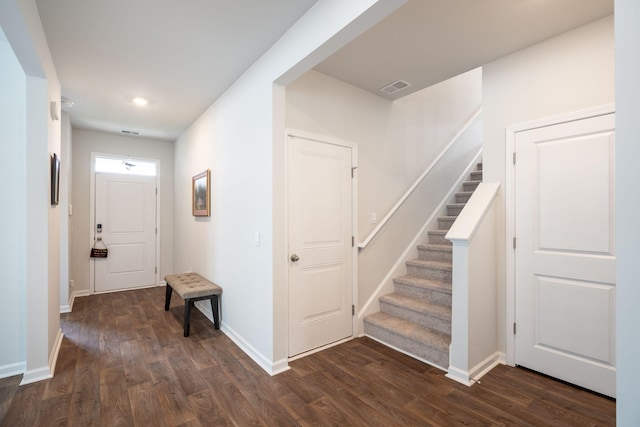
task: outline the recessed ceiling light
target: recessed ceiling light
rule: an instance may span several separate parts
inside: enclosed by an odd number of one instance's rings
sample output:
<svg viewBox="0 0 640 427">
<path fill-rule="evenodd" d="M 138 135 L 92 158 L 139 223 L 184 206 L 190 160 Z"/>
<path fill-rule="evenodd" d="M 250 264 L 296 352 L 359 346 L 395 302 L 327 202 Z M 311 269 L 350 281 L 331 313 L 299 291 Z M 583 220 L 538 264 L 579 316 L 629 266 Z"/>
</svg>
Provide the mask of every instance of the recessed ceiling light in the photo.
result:
<svg viewBox="0 0 640 427">
<path fill-rule="evenodd" d="M 148 104 L 148 100 L 142 97 L 134 97 L 132 100 L 133 103 L 139 106 L 145 106 Z"/>
</svg>

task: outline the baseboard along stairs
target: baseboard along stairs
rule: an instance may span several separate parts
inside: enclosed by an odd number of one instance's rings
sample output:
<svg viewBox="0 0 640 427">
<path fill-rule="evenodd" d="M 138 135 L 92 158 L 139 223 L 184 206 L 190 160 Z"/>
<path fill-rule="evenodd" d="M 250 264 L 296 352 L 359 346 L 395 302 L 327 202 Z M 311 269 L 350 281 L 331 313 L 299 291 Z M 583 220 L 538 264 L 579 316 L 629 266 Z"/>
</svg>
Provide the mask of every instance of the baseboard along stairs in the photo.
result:
<svg viewBox="0 0 640 427">
<path fill-rule="evenodd" d="M 478 163 L 476 171 L 471 172 L 469 181 L 465 181 L 461 192 L 455 193 L 455 202 L 447 205 L 447 215 L 438 217 L 438 230 L 428 230 L 428 244 L 418 246 L 419 259 L 407 261 L 407 274 L 393 279 L 395 292 L 379 298 L 380 312 L 367 316 L 363 319 L 365 335 L 430 363 L 446 371 L 449 365 L 449 347 L 451 340 L 452 265 L 452 245 L 445 237 L 448 231 L 482 179 L 482 163 Z"/>
</svg>

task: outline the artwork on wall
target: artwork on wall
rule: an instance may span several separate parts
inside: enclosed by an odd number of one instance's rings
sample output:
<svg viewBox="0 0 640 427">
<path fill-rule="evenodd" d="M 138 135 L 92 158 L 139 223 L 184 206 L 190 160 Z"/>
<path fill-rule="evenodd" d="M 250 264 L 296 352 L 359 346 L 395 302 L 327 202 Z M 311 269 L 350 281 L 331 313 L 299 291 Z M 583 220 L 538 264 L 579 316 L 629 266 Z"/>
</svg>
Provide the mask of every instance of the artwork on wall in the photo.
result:
<svg viewBox="0 0 640 427">
<path fill-rule="evenodd" d="M 51 205 L 54 206 L 59 204 L 59 197 L 60 175 L 60 160 L 56 153 L 51 156 Z"/>
<path fill-rule="evenodd" d="M 193 216 L 210 216 L 210 169 L 196 175 L 192 179 L 192 212 Z"/>
</svg>

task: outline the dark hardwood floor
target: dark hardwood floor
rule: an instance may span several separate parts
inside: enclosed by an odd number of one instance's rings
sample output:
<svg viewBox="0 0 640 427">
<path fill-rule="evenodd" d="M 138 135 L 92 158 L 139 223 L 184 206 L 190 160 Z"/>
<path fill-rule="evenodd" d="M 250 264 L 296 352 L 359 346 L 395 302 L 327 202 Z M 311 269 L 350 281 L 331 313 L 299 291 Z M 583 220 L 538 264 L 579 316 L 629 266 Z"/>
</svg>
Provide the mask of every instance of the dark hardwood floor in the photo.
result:
<svg viewBox="0 0 640 427">
<path fill-rule="evenodd" d="M 18 388 L 20 376 L 0 380 L 0 423 L 4 426 L 293 426 L 301 425 L 418 426 L 482 425 L 491 426 L 615 426 L 615 402 L 611 400 L 522 369 L 498 366 L 470 389 L 446 378 L 442 372 L 366 338 L 357 339 L 290 363 L 291 370 L 273 377 L 268 375 L 195 309 L 189 338 L 182 337 L 182 300 L 175 295 L 169 312 L 164 312 L 164 288 L 148 289 L 78 298 L 71 313 L 62 316 L 63 340 L 54 378 Z"/>
</svg>

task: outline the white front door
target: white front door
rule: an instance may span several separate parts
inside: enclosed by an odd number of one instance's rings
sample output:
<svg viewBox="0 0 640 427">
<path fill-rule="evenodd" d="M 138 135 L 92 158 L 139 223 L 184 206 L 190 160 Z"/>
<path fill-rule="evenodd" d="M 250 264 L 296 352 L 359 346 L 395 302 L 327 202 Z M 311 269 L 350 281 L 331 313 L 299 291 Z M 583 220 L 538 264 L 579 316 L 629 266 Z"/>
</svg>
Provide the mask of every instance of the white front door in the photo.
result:
<svg viewBox="0 0 640 427">
<path fill-rule="evenodd" d="M 535 370 L 609 396 L 615 396 L 615 264 L 614 221 L 614 114 L 609 114 L 516 133 L 516 315 L 516 364 Z"/>
<path fill-rule="evenodd" d="M 288 137 L 289 253 L 289 355 L 293 356 L 352 336 L 353 269 L 352 250 L 352 150 L 348 147 L 319 142 L 297 137 Z"/>
<path fill-rule="evenodd" d="M 95 222 L 94 239 L 100 237 L 109 249 L 108 258 L 95 258 L 95 292 L 104 292 L 156 285 L 156 177 L 126 175 L 103 173 L 96 173 L 95 187 Z"/>
</svg>

